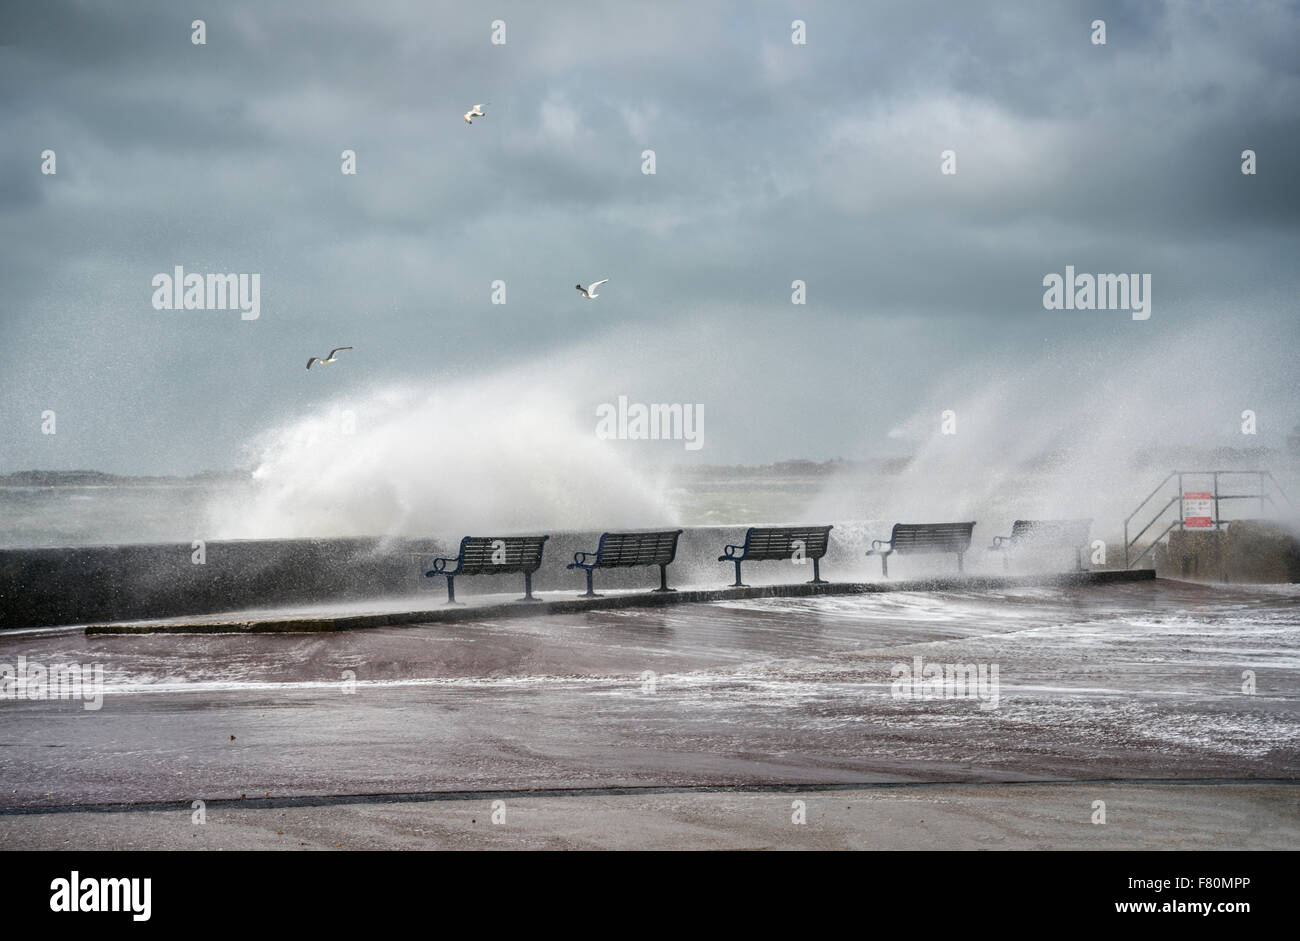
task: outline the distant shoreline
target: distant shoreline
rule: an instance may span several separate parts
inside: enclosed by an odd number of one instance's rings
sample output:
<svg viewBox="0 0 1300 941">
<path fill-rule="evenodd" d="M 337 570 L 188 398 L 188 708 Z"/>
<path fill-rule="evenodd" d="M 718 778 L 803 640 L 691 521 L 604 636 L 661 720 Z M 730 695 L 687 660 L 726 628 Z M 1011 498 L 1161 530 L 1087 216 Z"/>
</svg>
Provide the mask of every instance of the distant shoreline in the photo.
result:
<svg viewBox="0 0 1300 941">
<path fill-rule="evenodd" d="M 30 470 L 0 475 L 0 489 L 14 489 L 40 487 L 63 487 L 87 489 L 132 486 L 186 486 L 212 484 L 230 484 L 245 483 L 251 480 L 251 471 L 208 471 L 188 476 L 142 476 L 120 475 L 88 470 L 63 471 Z"/>
<path fill-rule="evenodd" d="M 254 469 L 250 467 L 230 470 L 210 470 L 188 475 L 129 475 L 90 470 L 24 470 L 0 475 L 0 490 L 38 487 L 68 488 L 221 485 L 234 485 L 254 482 Z M 824 477 L 845 473 L 896 475 L 908 472 L 916 456 L 902 456 L 868 459 L 834 459 L 823 461 L 793 459 L 761 464 L 674 464 L 661 466 L 660 470 L 682 477 L 712 476 L 717 477 Z M 1244 464 L 1294 465 L 1300 457 L 1299 439 L 1289 448 L 1178 447 L 1157 449 L 1137 448 L 1129 456 L 1132 468 L 1155 467 L 1231 467 Z M 1024 472 L 1054 471 L 1061 462 L 1079 456 L 1057 453 L 1045 453 L 1031 459 L 1018 461 L 1015 468 Z"/>
</svg>

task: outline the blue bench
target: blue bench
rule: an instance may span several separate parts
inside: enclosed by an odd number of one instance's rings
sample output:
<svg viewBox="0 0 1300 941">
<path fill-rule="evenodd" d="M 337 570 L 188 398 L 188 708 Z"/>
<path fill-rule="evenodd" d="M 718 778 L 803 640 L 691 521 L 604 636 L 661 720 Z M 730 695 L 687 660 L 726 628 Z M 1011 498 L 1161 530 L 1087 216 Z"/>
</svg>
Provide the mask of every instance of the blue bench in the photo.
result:
<svg viewBox="0 0 1300 941">
<path fill-rule="evenodd" d="M 1076 569 L 1083 572 L 1082 547 L 1088 540 L 1092 519 L 1073 519 L 1069 520 L 1014 520 L 1010 537 L 997 536 L 989 547 L 990 551 L 1003 551 L 1004 568 L 1009 568 L 1011 553 L 1027 548 L 1048 551 L 1055 549 L 1074 549 L 1076 556 Z"/>
<path fill-rule="evenodd" d="M 426 577 L 441 575 L 447 577 L 448 604 L 455 604 L 454 581 L 458 575 L 485 575 L 523 573 L 525 580 L 525 597 L 519 601 L 538 601 L 532 596 L 531 575 L 540 568 L 545 543 L 549 535 L 512 537 L 464 537 L 461 541 L 458 555 L 454 557 L 439 557 L 434 560 L 432 569 L 425 573 Z"/>
<path fill-rule="evenodd" d="M 957 554 L 958 572 L 963 572 L 963 558 L 970 545 L 975 522 L 961 522 L 959 523 L 917 524 L 898 523 L 893 526 L 890 541 L 873 540 L 871 549 L 867 551 L 866 556 L 879 555 L 881 559 L 883 576 L 888 577 L 887 559 L 890 554 L 940 554 L 953 553 Z"/>
<path fill-rule="evenodd" d="M 809 584 L 826 584 L 819 576 L 819 561 L 827 552 L 831 525 L 822 526 L 752 527 L 747 530 L 743 545 L 727 545 L 718 560 L 734 562 L 736 579 L 732 587 L 744 587 L 741 577 L 741 563 L 745 561 L 788 560 L 797 562 L 801 559 L 812 559 L 814 577 Z"/>
<path fill-rule="evenodd" d="M 580 551 L 575 553 L 574 560 L 567 569 L 585 569 L 587 584 L 586 597 L 598 597 L 593 593 L 592 573 L 597 568 L 626 567 L 649 565 L 658 565 L 661 570 L 661 585 L 655 592 L 675 591 L 667 587 L 666 568 L 675 560 L 678 538 L 683 530 L 672 531 L 615 533 L 606 532 L 601 537 L 597 549 L 593 552 Z"/>
</svg>

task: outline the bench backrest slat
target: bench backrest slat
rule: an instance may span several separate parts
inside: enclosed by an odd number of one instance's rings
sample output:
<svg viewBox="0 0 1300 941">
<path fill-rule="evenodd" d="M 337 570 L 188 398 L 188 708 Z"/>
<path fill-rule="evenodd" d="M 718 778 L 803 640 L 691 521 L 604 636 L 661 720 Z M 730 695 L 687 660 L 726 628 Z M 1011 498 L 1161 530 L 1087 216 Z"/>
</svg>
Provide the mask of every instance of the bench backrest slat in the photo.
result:
<svg viewBox="0 0 1300 941">
<path fill-rule="evenodd" d="M 744 557 L 748 560 L 791 559 L 795 551 L 794 542 L 802 542 L 805 557 L 811 559 L 821 559 L 828 549 L 830 525 L 822 526 L 796 526 L 790 527 L 750 528 L 747 532 L 744 545 Z"/>
<path fill-rule="evenodd" d="M 1071 520 L 1016 520 L 1012 526 L 1011 543 L 1026 543 L 1057 544 L 1070 547 L 1078 547 L 1087 541 L 1091 525 L 1091 519 L 1075 519 Z"/>
<path fill-rule="evenodd" d="M 458 574 L 470 575 L 522 573 L 534 572 L 540 567 L 544 545 L 549 536 L 497 537 L 467 537 L 462 538 L 460 553 L 460 569 Z"/>
<path fill-rule="evenodd" d="M 674 559 L 681 530 L 673 531 L 632 533 L 603 533 L 597 551 L 596 566 L 609 567 L 671 564 Z"/>
<path fill-rule="evenodd" d="M 975 522 L 931 524 L 910 524 L 898 523 L 894 525 L 891 539 L 893 552 L 902 553 L 963 553 L 969 549 Z"/>
</svg>

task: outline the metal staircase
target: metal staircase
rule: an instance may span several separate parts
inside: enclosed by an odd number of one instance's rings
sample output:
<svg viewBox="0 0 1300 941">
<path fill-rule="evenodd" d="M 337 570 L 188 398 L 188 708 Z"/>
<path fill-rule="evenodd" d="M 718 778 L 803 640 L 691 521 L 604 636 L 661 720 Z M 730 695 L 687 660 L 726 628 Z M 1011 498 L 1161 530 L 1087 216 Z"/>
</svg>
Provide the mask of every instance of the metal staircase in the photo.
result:
<svg viewBox="0 0 1300 941">
<path fill-rule="evenodd" d="M 1280 515 L 1284 507 L 1295 513 L 1295 507 L 1270 472 L 1261 470 L 1239 471 L 1172 471 L 1124 521 L 1125 563 L 1127 568 L 1133 568 L 1157 546 L 1173 530 L 1190 528 L 1186 512 L 1188 495 L 1206 494 L 1212 504 L 1212 513 L 1208 520 L 1198 517 L 1195 527 L 1216 530 L 1229 521 L 1221 511 L 1221 504 L 1226 501 L 1245 500 L 1258 501 L 1260 516 Z M 1162 529 L 1139 551 L 1139 543 L 1148 532 L 1163 525 Z M 1224 492 L 1223 484 L 1242 479 L 1246 481 L 1236 487 L 1228 486 L 1230 491 L 1246 489 L 1254 492 Z M 1189 481 L 1198 484 L 1208 480 L 1209 486 L 1200 490 L 1189 491 L 1185 485 Z M 1176 489 L 1170 494 L 1168 484 L 1176 481 Z M 1145 526 L 1137 527 L 1142 519 L 1146 520 Z M 1130 529 L 1137 530 L 1130 538 Z"/>
</svg>

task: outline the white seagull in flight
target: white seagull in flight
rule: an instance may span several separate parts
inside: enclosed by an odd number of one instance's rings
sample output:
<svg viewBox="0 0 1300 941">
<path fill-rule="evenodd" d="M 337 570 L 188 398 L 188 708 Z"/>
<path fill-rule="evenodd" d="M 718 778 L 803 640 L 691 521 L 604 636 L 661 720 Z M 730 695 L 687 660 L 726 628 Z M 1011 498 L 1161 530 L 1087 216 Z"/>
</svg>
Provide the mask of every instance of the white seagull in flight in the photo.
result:
<svg viewBox="0 0 1300 941">
<path fill-rule="evenodd" d="M 334 363 L 336 360 L 336 354 L 342 350 L 350 350 L 354 348 L 350 346 L 332 349 L 328 358 L 310 357 L 307 363 L 307 368 L 309 371 L 313 364 L 318 364 L 325 365 Z"/>
<path fill-rule="evenodd" d="M 599 296 L 595 290 L 601 284 L 607 283 L 609 279 L 605 279 L 595 282 L 585 288 L 580 284 L 574 285 L 584 299 L 593 299 Z"/>
<path fill-rule="evenodd" d="M 481 111 L 485 104 L 474 104 L 470 111 L 467 112 L 462 116 L 467 124 L 472 124 L 472 117 L 485 117 L 485 112 Z"/>
</svg>

